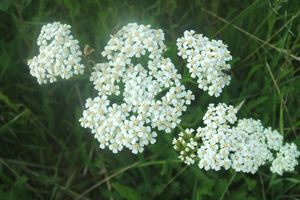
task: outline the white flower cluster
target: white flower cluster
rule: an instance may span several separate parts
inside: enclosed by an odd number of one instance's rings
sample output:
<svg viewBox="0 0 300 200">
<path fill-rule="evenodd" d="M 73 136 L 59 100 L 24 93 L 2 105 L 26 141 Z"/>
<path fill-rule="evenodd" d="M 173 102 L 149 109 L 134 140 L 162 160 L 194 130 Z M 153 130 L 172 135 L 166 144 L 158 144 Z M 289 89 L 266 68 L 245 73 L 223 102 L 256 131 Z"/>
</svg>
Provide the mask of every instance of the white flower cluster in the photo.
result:
<svg viewBox="0 0 300 200">
<path fill-rule="evenodd" d="M 154 129 L 161 131 L 169 132 L 181 122 L 179 118 L 186 109 L 186 105 L 189 105 L 194 98 L 191 91 L 187 90 L 180 82 L 181 77 L 177 72 L 175 67 L 169 58 L 164 58 L 161 54 L 165 51 L 164 38 L 164 34 L 161 30 L 151 29 L 150 26 L 139 25 L 135 23 L 131 23 L 124 27 L 114 35 L 113 35 L 101 54 L 108 59 L 108 63 L 102 63 L 96 64 L 90 80 L 93 82 L 95 88 L 98 92 L 98 96 L 94 99 L 88 99 L 86 103 L 86 108 L 80 121 L 82 126 L 90 128 L 95 135 L 95 137 L 100 143 L 100 148 L 110 147 L 109 149 L 116 153 L 125 147 L 129 149 L 134 153 L 143 152 L 144 146 L 154 142 L 157 135 Z M 143 56 L 150 57 L 146 64 L 136 63 L 135 62 L 143 61 Z"/>
<path fill-rule="evenodd" d="M 296 145 L 292 143 L 291 144 L 287 144 L 283 146 L 279 149 L 279 151 L 276 156 L 276 159 L 273 160 L 271 168 L 270 168 L 273 173 L 277 173 L 281 176 L 284 171 L 293 171 L 296 165 L 298 164 L 297 159 L 300 155 L 300 153 L 298 150 Z"/>
<path fill-rule="evenodd" d="M 160 29 L 152 29 L 148 26 L 131 23 L 124 27 L 111 37 L 102 54 L 108 61 L 104 63 L 99 63 L 94 66 L 90 79 L 98 93 L 97 97 L 87 99 L 82 117 L 79 121 L 83 127 L 89 128 L 99 142 L 102 149 L 107 147 L 115 153 L 127 148 L 136 154 L 143 151 L 146 145 L 156 143 L 157 130 L 169 133 L 180 123 L 180 117 L 187 107 L 195 97 L 190 90 L 186 89 L 180 82 L 181 78 L 171 60 L 162 56 L 166 48 L 164 41 L 164 32 Z M 286 171 L 293 171 L 298 162 L 297 160 L 300 154 L 295 143 L 283 144 L 283 137 L 278 131 L 274 131 L 270 128 L 264 128 L 260 120 L 248 119 L 236 119 L 238 108 L 221 103 L 217 105 L 210 104 L 203 118 L 204 127 L 200 127 L 196 130 L 188 129 L 180 133 L 178 138 L 173 139 L 174 149 L 179 152 L 179 159 L 188 165 L 194 164 L 197 160 L 199 168 L 209 170 L 231 169 L 248 173 L 255 173 L 259 167 L 268 162 L 272 162 L 270 170 L 274 173 L 281 174 Z M 70 26 L 59 22 L 55 22 L 43 26 L 37 41 L 39 48 L 39 54 L 28 61 L 31 75 L 37 78 L 39 84 L 57 81 L 57 78 L 68 79 L 75 74 L 82 74 L 85 66 L 81 64 L 82 53 L 76 39 L 71 35 Z M 209 95 L 217 97 L 221 94 L 223 88 L 230 83 L 230 77 L 227 73 L 231 68 L 228 63 L 232 58 L 226 44 L 219 40 L 210 40 L 206 37 L 192 30 L 184 32 L 184 36 L 177 39 L 178 55 L 187 60 L 187 66 L 192 78 L 197 78 L 198 88 L 208 91 Z M 85 48 L 85 56 L 94 50 Z"/>
<path fill-rule="evenodd" d="M 223 166 L 226 170 L 231 166 L 230 155 L 232 140 L 231 136 L 231 129 L 229 125 L 234 123 L 237 119 L 236 116 L 237 110 L 232 106 L 228 106 L 225 104 L 219 104 L 215 107 L 214 104 L 210 104 L 206 113 L 203 118 L 204 124 L 207 126 L 203 127 L 199 127 L 197 130 L 197 134 L 201 139 L 203 143 L 198 150 L 198 154 L 199 162 L 198 166 L 202 169 L 209 170 L 209 169 L 220 170 Z"/>
<path fill-rule="evenodd" d="M 195 34 L 195 31 L 191 30 L 192 31 L 185 31 L 183 37 L 177 39 L 178 55 L 187 60 L 188 64 L 187 65 L 192 78 L 197 78 L 198 87 L 206 92 L 208 89 L 208 95 L 218 97 L 221 93 L 223 88 L 230 83 L 231 77 L 227 74 L 231 66 L 225 62 L 227 62 L 233 59 L 229 52 L 226 45 L 220 40 L 210 40 L 206 37 L 201 34 Z"/>
<path fill-rule="evenodd" d="M 277 147 L 278 141 L 282 146 L 283 137 L 277 131 L 273 131 L 269 129 L 264 129 L 260 121 L 261 120 L 247 119 L 242 119 L 238 121 L 237 126 L 232 128 L 233 145 L 231 150 L 232 152 L 231 156 L 232 166 L 233 170 L 240 171 L 250 173 L 255 173 L 260 166 L 273 159 L 273 155 L 271 151 L 274 147 Z M 279 140 L 273 140 L 277 138 Z"/>
<path fill-rule="evenodd" d="M 51 83 L 57 81 L 57 77 L 60 77 L 64 79 L 68 79 L 73 76 L 73 74 L 83 74 L 84 65 L 81 64 L 81 57 L 82 53 L 78 44 L 78 41 L 74 39 L 70 32 L 71 25 L 62 24 L 59 22 L 54 22 L 43 26 L 40 34 L 37 41 L 37 45 L 39 46 L 39 55 L 34 57 L 27 62 L 29 66 L 31 75 L 37 78 L 39 84 L 47 83 L 48 81 Z"/>
<path fill-rule="evenodd" d="M 274 131 L 270 128 L 264 128 L 259 120 L 249 119 L 241 119 L 237 121 L 236 117 L 237 109 L 225 104 L 214 105 L 210 104 L 206 113 L 203 119 L 205 127 L 199 127 L 194 134 L 194 130 L 190 129 L 180 134 L 178 139 L 173 140 L 175 150 L 179 151 L 179 158 L 186 163 L 192 164 L 198 161 L 199 168 L 207 170 L 212 169 L 217 171 L 222 168 L 227 169 L 231 168 L 237 171 L 241 171 L 247 173 L 255 173 L 259 167 L 265 164 L 269 161 L 272 161 L 271 171 L 275 173 L 281 174 L 285 171 L 293 171 L 298 162 L 297 159 L 300 155 L 295 144 L 287 144 L 283 146 L 283 138 L 278 131 Z M 187 138 L 196 138 L 193 142 L 191 147 Z M 192 156 L 186 156 L 190 149 L 192 149 Z M 273 152 L 279 151 L 274 160 Z M 238 125 L 232 126 L 236 121 Z M 197 150 L 197 156 L 194 154 Z"/>
</svg>

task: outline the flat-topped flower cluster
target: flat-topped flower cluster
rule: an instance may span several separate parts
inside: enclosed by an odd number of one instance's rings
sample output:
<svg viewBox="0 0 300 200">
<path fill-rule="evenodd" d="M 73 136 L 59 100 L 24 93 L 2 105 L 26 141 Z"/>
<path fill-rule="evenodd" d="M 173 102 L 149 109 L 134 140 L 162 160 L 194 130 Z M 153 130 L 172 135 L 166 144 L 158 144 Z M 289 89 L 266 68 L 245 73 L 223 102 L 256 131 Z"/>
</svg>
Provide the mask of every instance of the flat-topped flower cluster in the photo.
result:
<svg viewBox="0 0 300 200">
<path fill-rule="evenodd" d="M 102 149 L 109 148 L 114 154 L 125 148 L 136 154 L 142 152 L 146 145 L 155 143 L 158 131 L 169 133 L 181 122 L 180 118 L 195 97 L 181 82 L 181 76 L 170 59 L 163 56 L 166 49 L 164 42 L 164 32 L 160 29 L 153 29 L 149 26 L 131 23 L 121 28 L 116 34 L 110 36 L 110 39 L 101 54 L 108 61 L 94 64 L 90 79 L 97 93 L 96 98 L 87 98 L 83 115 L 80 119 L 81 126 L 89 128 L 99 142 Z M 237 119 L 238 108 L 221 103 L 217 105 L 210 104 L 207 111 L 203 117 L 204 126 L 195 130 L 190 128 L 180 133 L 178 137 L 173 140 L 174 149 L 179 152 L 179 159 L 189 165 L 197 163 L 200 169 L 211 170 L 231 169 L 247 173 L 254 173 L 264 164 L 271 162 L 271 171 L 280 175 L 284 172 L 294 170 L 300 153 L 295 144 L 291 143 L 284 144 L 282 135 L 277 131 L 270 128 L 264 128 L 260 120 L 248 119 Z M 69 25 L 53 22 L 55 23 L 44 25 L 38 38 L 39 54 L 28 61 L 30 72 L 32 76 L 36 77 L 39 84 L 57 81 L 58 77 L 68 79 L 75 74 L 82 74 L 84 67 L 81 63 L 82 54 L 77 41 L 71 34 Z M 187 67 L 192 78 L 196 78 L 198 87 L 212 96 L 219 97 L 224 87 L 230 83 L 230 77 L 228 71 L 231 67 L 228 63 L 232 58 L 226 44 L 219 40 L 210 40 L 201 34 L 197 34 L 193 31 L 185 31 L 184 36 L 177 39 L 178 55 L 187 61 Z"/>
<path fill-rule="evenodd" d="M 255 173 L 260 167 L 268 162 L 272 162 L 271 172 L 281 174 L 285 171 L 293 171 L 297 163 L 297 159 L 300 155 L 300 153 L 294 144 L 283 144 L 283 137 L 278 131 L 274 131 L 270 128 L 264 128 L 260 120 L 248 119 L 237 119 L 236 115 L 237 109 L 231 106 L 224 104 L 217 104 L 219 105 L 210 104 L 206 113 L 203 118 L 204 127 L 199 127 L 196 131 L 188 129 L 180 133 L 178 138 L 173 140 L 174 147 L 179 153 L 179 158 L 188 165 L 193 164 L 197 161 L 199 168 L 207 170 L 213 169 L 217 171 L 222 168 L 227 169 L 231 168 L 237 171 L 241 171 L 247 173 Z M 236 126 L 233 125 L 237 122 Z M 273 155 L 277 152 L 276 156 Z"/>
<path fill-rule="evenodd" d="M 226 63 L 232 59 L 232 57 L 227 49 L 227 45 L 226 45 L 220 40 L 210 40 L 206 37 L 201 34 L 195 34 L 195 31 L 191 30 L 184 32 L 184 36 L 177 39 L 178 55 L 187 60 L 187 68 L 188 68 L 192 78 L 197 78 L 198 87 L 203 90 L 208 91 L 208 95 L 218 97 L 221 93 L 223 88 L 230 83 L 231 78 L 228 74 L 228 70 L 232 67 Z"/>
<path fill-rule="evenodd" d="M 165 51 L 164 36 L 162 30 L 151 29 L 150 26 L 139 25 L 134 23 L 125 26 L 111 38 L 101 54 L 108 59 L 108 62 L 95 65 L 91 78 L 95 88 L 98 92 L 99 96 L 94 99 L 87 99 L 86 108 L 80 121 L 82 126 L 90 128 L 100 143 L 100 148 L 110 147 L 109 149 L 116 153 L 125 147 L 129 149 L 134 153 L 143 152 L 144 146 L 154 142 L 157 135 L 155 130 L 164 131 L 168 133 L 180 123 L 179 118 L 194 98 L 191 91 L 187 90 L 180 82 L 181 77 L 177 72 L 176 68 L 169 58 L 162 57 L 162 53 Z M 144 67 L 141 63 L 135 63 L 134 60 L 148 54 L 149 59 Z M 110 99 L 110 96 L 116 96 L 121 99 L 121 103 L 117 103 Z"/>
<path fill-rule="evenodd" d="M 63 79 L 68 79 L 74 75 L 72 74 L 83 74 L 84 69 L 84 65 L 80 63 L 82 53 L 78 44 L 79 42 L 72 37 L 70 29 L 71 27 L 70 25 L 62 24 L 59 22 L 54 22 L 43 26 L 37 41 L 37 45 L 39 46 L 39 55 L 34 57 L 27 62 L 29 66 L 31 75 L 37 78 L 39 84 L 51 83 L 57 81 L 57 77 L 61 77 Z"/>
</svg>

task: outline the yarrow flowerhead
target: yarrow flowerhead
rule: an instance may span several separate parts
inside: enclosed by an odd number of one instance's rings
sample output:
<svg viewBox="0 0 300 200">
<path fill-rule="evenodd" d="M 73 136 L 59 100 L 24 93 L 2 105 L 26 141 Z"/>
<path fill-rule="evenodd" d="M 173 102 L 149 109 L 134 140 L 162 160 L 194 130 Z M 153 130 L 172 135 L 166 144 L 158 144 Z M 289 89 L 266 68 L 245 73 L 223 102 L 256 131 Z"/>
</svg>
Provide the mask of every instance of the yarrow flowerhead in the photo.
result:
<svg viewBox="0 0 300 200">
<path fill-rule="evenodd" d="M 86 103 L 86 108 L 80 121 L 82 126 L 91 129 L 100 143 L 100 148 L 107 147 L 115 153 L 121 150 L 125 147 L 129 149 L 134 153 L 143 152 L 144 146 L 154 142 L 157 135 L 155 130 L 169 132 L 180 122 L 179 118 L 194 98 L 191 91 L 187 90 L 180 82 L 181 77 L 177 72 L 176 68 L 169 58 L 164 58 L 161 54 L 165 51 L 164 38 L 164 34 L 162 30 L 152 29 L 148 26 L 131 23 L 124 27 L 114 35 L 112 35 L 102 54 L 109 62 L 96 64 L 90 79 L 93 83 L 95 88 L 98 92 L 99 96 L 94 99 L 88 99 Z M 138 61 L 145 61 L 143 56 L 147 56 L 148 61 L 143 64 Z"/>
<path fill-rule="evenodd" d="M 41 84 L 49 82 L 51 83 L 57 81 L 57 77 L 61 77 L 63 79 L 68 79 L 73 76 L 73 74 L 83 74 L 84 65 L 81 64 L 81 57 L 82 53 L 78 44 L 78 41 L 74 39 L 70 32 L 71 25 L 62 24 L 59 22 L 54 22 L 43 26 L 37 41 L 37 45 L 39 46 L 39 55 L 34 57 L 27 62 L 29 66 L 31 75 L 37 78 L 38 83 Z"/>
<path fill-rule="evenodd" d="M 230 124 L 234 124 L 235 123 L 237 119 L 236 115 L 237 111 L 233 106 L 229 105 L 229 106 L 224 103 L 220 103 L 217 105 L 213 104 L 209 104 L 208 109 L 203 118 L 203 121 L 205 125 L 215 128 L 216 127 L 230 123 Z"/>
<path fill-rule="evenodd" d="M 241 171 L 247 173 L 255 173 L 259 167 L 270 161 L 272 161 L 271 171 L 280 175 L 285 171 L 293 171 L 298 162 L 297 159 L 300 155 L 295 144 L 289 144 L 283 145 L 283 138 L 278 131 L 274 131 L 270 128 L 264 128 L 260 120 L 248 119 L 243 119 L 237 120 L 236 115 L 237 109 L 234 108 L 225 104 L 218 104 L 217 106 L 210 104 L 206 113 L 203 118 L 205 126 L 203 127 L 199 127 L 193 136 L 193 131 L 188 130 L 179 134 L 179 138 L 173 140 L 174 148 L 175 150 L 179 151 L 179 159 L 188 164 L 192 164 L 198 161 L 199 168 L 207 170 L 212 169 L 217 171 L 222 168 L 227 169 L 231 168 L 237 171 Z M 187 157 L 186 149 L 190 148 L 189 142 L 184 138 L 197 138 L 196 143 L 193 143 L 193 152 L 192 156 Z M 277 154 L 275 160 L 273 153 L 279 151 Z M 196 157 L 194 153 L 196 148 L 198 148 Z M 237 126 L 233 125 L 237 121 Z"/>
<path fill-rule="evenodd" d="M 232 135 L 233 139 L 232 152 L 230 157 L 232 162 L 232 167 L 234 170 L 249 173 L 249 172 L 254 173 L 257 171 L 260 166 L 264 165 L 268 161 L 272 161 L 273 157 L 271 150 L 274 146 L 271 140 L 275 137 L 281 138 L 281 146 L 282 144 L 282 136 L 276 131 L 266 134 L 265 133 L 270 131 L 269 129 L 265 130 L 260 120 L 248 119 L 242 119 L 238 121 L 237 126 L 232 128 Z M 277 136 L 272 137 L 273 134 Z M 270 141 L 269 143 L 265 141 Z M 268 137 L 271 137 L 269 140 Z"/>
<path fill-rule="evenodd" d="M 220 40 L 210 40 L 206 37 L 201 34 L 195 34 L 195 31 L 191 30 L 192 31 L 185 31 L 184 36 L 177 39 L 178 55 L 187 60 L 188 64 L 187 65 L 192 78 L 197 78 L 198 87 L 206 92 L 208 89 L 208 95 L 218 97 L 221 93 L 223 88 L 227 85 L 229 85 L 231 79 L 229 75 L 227 74 L 229 69 L 231 68 L 227 62 L 233 59 L 229 52 L 226 45 Z"/>
<path fill-rule="evenodd" d="M 194 98 L 194 95 L 181 84 L 181 78 L 170 58 L 163 57 L 166 47 L 164 43 L 164 32 L 160 29 L 153 29 L 149 26 L 130 23 L 111 36 L 101 55 L 108 61 L 95 64 L 90 79 L 98 93 L 98 97 L 86 99 L 85 109 L 79 121 L 83 127 L 89 128 L 99 142 L 102 149 L 108 147 L 114 154 L 125 148 L 136 154 L 143 151 L 146 145 L 156 143 L 157 131 L 163 131 L 169 133 L 180 123 L 180 117 Z M 203 118 L 203 126 L 196 129 L 187 129 L 181 132 L 178 138 L 173 139 L 174 149 L 179 152 L 179 159 L 188 165 L 198 163 L 199 168 L 209 170 L 231 169 L 248 173 L 255 173 L 259 167 L 268 162 L 272 162 L 271 171 L 281 175 L 286 171 L 293 171 L 298 163 L 299 152 L 295 144 L 284 144 L 282 135 L 278 131 L 274 131 L 270 128 L 264 128 L 260 120 L 248 119 L 237 119 L 236 114 L 242 104 L 235 108 L 232 106 L 221 103 L 217 105 L 209 104 L 208 109 Z M 75 74 L 82 74 L 84 67 L 81 63 L 81 52 L 78 43 L 71 34 L 70 26 L 59 22 L 56 22 L 43 26 L 37 42 L 39 49 L 39 54 L 28 61 L 31 75 L 37 78 L 39 84 L 57 81 L 57 78 L 68 79 Z M 198 88 L 208 91 L 209 95 L 217 97 L 221 94 L 223 88 L 230 83 L 230 77 L 227 73 L 231 67 L 228 63 L 232 58 L 226 44 L 219 40 L 210 40 L 206 37 L 192 30 L 184 32 L 184 36 L 177 39 L 178 55 L 187 60 L 187 66 L 192 78 L 197 78 Z M 84 53 L 87 57 L 95 50 L 86 45 Z"/>
<path fill-rule="evenodd" d="M 198 165 L 200 169 L 210 170 L 208 169 L 220 170 L 222 166 L 227 170 L 231 165 L 230 154 L 232 145 L 231 128 L 229 124 L 233 124 L 237 120 L 236 116 L 237 110 L 232 106 L 228 106 L 223 103 L 221 103 L 216 106 L 213 104 L 208 105 L 208 110 L 203 117 L 203 121 L 206 126 L 204 127 L 199 127 L 196 134 L 201 138 L 202 143 L 199 147 L 197 154 L 199 161 Z"/>
<path fill-rule="evenodd" d="M 273 160 L 271 168 L 270 168 L 273 173 L 278 173 L 276 174 L 282 175 L 283 172 L 288 171 L 294 171 L 295 166 L 298 164 L 297 158 L 299 158 L 300 154 L 300 153 L 295 144 L 291 143 L 292 144 L 287 144 L 281 147 L 276 155 L 276 158 Z"/>
</svg>

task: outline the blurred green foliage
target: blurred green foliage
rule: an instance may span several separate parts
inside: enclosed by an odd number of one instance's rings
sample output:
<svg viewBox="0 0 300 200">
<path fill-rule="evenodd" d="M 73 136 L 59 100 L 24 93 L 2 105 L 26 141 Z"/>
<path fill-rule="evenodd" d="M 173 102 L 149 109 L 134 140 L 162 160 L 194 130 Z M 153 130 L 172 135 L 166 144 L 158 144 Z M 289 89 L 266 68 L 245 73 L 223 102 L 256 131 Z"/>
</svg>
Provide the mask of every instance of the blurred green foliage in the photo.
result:
<svg viewBox="0 0 300 200">
<path fill-rule="evenodd" d="M 101 1 L 91 0 L 80 1 L 62 0 L 0 0 L 0 160 L 0 199 L 115 199 L 146 199 L 232 199 L 300 199 L 300 181 L 299 166 L 294 173 L 287 173 L 282 176 L 272 175 L 267 167 L 262 167 L 256 175 L 237 173 L 230 171 L 204 171 L 195 166 L 186 167 L 177 160 L 177 156 L 171 145 L 171 140 L 181 130 L 175 129 L 172 134 L 159 134 L 157 143 L 148 147 L 144 154 L 132 155 L 128 150 L 115 155 L 107 150 L 100 150 L 97 143 L 89 131 L 80 127 L 78 120 L 81 114 L 83 100 L 96 94 L 89 82 L 89 71 L 82 76 L 52 84 L 39 86 L 26 65 L 27 60 L 37 53 L 36 40 L 42 25 L 49 22 L 58 21 L 72 25 L 73 34 L 79 39 L 82 48 L 86 43 L 96 49 L 94 54 L 97 61 L 101 61 L 100 53 L 113 30 L 131 22 L 150 24 L 155 28 L 162 28 L 166 34 L 167 56 L 171 57 L 180 72 L 184 73 L 184 61 L 176 56 L 176 38 L 182 35 L 184 30 L 193 29 L 212 38 L 221 39 L 228 44 L 234 58 L 232 65 L 232 82 L 217 100 L 200 91 L 193 85 L 186 84 L 196 95 L 196 99 L 182 118 L 182 128 L 194 128 L 200 125 L 202 116 L 208 104 L 212 102 L 223 102 L 237 106 L 245 98 L 245 103 L 238 116 L 260 118 L 265 126 L 271 126 L 281 131 L 287 141 L 294 142 L 300 147 L 299 131 L 300 127 L 300 99 L 300 57 L 300 5 L 299 1 L 258 0 L 254 1 L 242 0 L 221 1 L 221 0 L 186 1 L 174 0 L 163 1 L 105 0 Z"/>
</svg>

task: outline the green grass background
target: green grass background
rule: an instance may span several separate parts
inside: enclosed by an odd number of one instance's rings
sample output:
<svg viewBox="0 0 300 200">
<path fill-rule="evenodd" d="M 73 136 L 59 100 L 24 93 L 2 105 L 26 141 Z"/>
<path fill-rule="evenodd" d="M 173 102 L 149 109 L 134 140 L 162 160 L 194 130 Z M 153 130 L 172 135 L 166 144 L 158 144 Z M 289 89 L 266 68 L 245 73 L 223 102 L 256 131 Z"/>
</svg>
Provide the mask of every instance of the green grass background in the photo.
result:
<svg viewBox="0 0 300 200">
<path fill-rule="evenodd" d="M 49 22 L 58 21 L 72 25 L 72 30 L 82 47 L 87 43 L 95 48 L 94 59 L 102 61 L 100 54 L 112 31 L 130 22 L 150 24 L 155 28 L 162 28 L 166 34 L 167 56 L 171 57 L 180 72 L 184 74 L 184 61 L 176 56 L 176 38 L 182 35 L 184 30 L 193 29 L 212 38 L 221 39 L 227 44 L 233 56 L 232 67 L 232 81 L 219 98 L 210 97 L 191 84 L 186 84 L 196 95 L 196 99 L 183 116 L 181 127 L 186 128 L 194 128 L 201 125 L 201 119 L 209 102 L 222 102 L 237 106 L 244 98 L 246 102 L 239 113 L 239 118 L 250 117 L 262 120 L 263 124 L 280 130 L 287 142 L 294 142 L 300 147 L 299 131 L 300 127 L 300 78 L 300 16 L 300 2 L 296 0 L 285 1 L 265 0 L 233 0 L 179 1 L 173 0 L 163 1 L 105 0 L 101 1 L 87 0 L 81 1 L 61 0 L 0 0 L 0 199 L 22 200 L 33 199 L 130 199 L 164 199 L 250 199 L 300 199 L 300 180 L 299 167 L 293 172 L 278 176 L 270 173 L 268 166 L 260 168 L 259 172 L 253 175 L 228 171 L 217 172 L 200 170 L 197 166 L 186 166 L 178 161 L 177 156 L 172 147 L 170 140 L 180 132 L 177 128 L 170 134 L 159 134 L 157 143 L 148 147 L 143 154 L 135 155 L 126 150 L 116 155 L 107 150 L 101 150 L 88 129 L 81 128 L 78 121 L 82 112 L 82 104 L 86 98 L 96 96 L 89 80 L 90 71 L 86 71 L 85 75 L 52 84 L 40 86 L 30 75 L 26 60 L 37 54 L 36 40 L 42 25 Z"/>
</svg>

